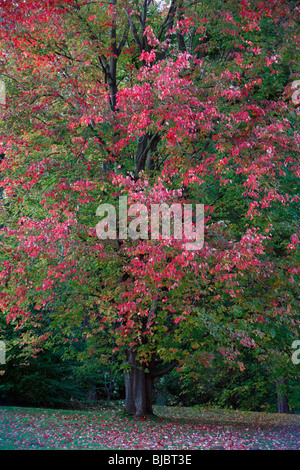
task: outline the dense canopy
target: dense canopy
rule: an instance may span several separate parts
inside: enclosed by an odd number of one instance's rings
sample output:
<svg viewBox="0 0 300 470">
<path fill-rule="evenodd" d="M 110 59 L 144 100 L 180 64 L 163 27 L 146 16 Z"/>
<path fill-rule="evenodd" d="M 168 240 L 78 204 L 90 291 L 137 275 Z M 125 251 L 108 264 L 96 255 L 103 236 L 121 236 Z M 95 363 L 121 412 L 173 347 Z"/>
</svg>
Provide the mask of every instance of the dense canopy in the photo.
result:
<svg viewBox="0 0 300 470">
<path fill-rule="evenodd" d="M 203 369 L 243 371 L 256 363 L 278 387 L 297 376 L 297 367 L 291 360 L 293 343 L 299 336 L 299 94 L 300 87 L 299 52 L 299 4 L 282 0 L 200 1 L 83 0 L 1 1 L 0 6 L 0 78 L 5 87 L 5 102 L 0 105 L 0 149 L 1 221 L 0 244 L 1 314 L 0 333 L 7 343 L 8 355 L 22 367 L 48 350 L 63 362 L 76 361 L 77 375 L 97 377 L 103 369 L 125 371 L 126 411 L 139 416 L 151 412 L 153 379 L 172 371 L 190 384 L 198 380 Z M 200 250 L 187 250 L 185 237 L 150 238 L 150 225 L 145 226 L 148 237 L 141 236 L 144 219 L 133 211 L 127 217 L 136 238 L 122 237 L 100 239 L 96 231 L 101 203 L 116 207 L 116 229 L 121 223 L 119 204 L 121 195 L 129 206 L 141 203 L 149 215 L 153 204 L 204 205 L 204 244 Z M 4 389 L 12 378 L 6 372 Z"/>
</svg>

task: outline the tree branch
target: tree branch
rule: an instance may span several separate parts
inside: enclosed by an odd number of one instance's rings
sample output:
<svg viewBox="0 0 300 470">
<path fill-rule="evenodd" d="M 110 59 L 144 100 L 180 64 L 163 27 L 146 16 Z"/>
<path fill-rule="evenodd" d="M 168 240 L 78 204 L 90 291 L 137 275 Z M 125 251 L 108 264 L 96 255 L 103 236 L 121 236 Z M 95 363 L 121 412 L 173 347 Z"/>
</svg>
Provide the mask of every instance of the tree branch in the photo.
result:
<svg viewBox="0 0 300 470">
<path fill-rule="evenodd" d="M 154 378 L 160 377 L 172 371 L 178 364 L 178 363 L 179 362 L 175 361 L 168 366 L 162 370 L 160 371 L 155 371 L 151 373 L 151 377 Z"/>
</svg>

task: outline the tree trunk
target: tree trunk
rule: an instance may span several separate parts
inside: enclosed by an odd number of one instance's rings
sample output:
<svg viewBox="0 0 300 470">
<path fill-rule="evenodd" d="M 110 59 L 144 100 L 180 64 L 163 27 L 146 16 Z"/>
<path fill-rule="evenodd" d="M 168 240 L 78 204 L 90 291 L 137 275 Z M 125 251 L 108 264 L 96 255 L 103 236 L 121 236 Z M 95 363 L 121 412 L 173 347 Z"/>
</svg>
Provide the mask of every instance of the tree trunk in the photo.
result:
<svg viewBox="0 0 300 470">
<path fill-rule="evenodd" d="M 91 401 L 97 401 L 97 394 L 96 385 L 93 381 L 92 383 L 91 381 L 90 386 L 88 393 L 88 400 Z"/>
<path fill-rule="evenodd" d="M 276 380 L 277 398 L 278 413 L 289 413 L 289 406 L 288 401 L 285 390 L 286 388 L 285 380 L 282 378 L 280 378 Z"/>
<path fill-rule="evenodd" d="M 136 352 L 131 347 L 128 352 L 128 364 L 131 368 L 125 372 L 125 390 L 126 394 L 125 407 L 127 413 L 137 416 L 144 416 L 148 414 L 153 414 L 152 405 L 152 398 L 153 380 L 150 373 L 145 372 L 145 366 L 139 363 L 139 362 L 136 358 Z"/>
<path fill-rule="evenodd" d="M 112 111 L 116 111 L 116 97 L 118 90 L 116 75 L 117 71 L 117 59 L 113 57 L 109 59 L 111 60 L 110 61 L 108 69 L 109 71 L 107 75 L 107 83 L 109 88 L 110 100 L 110 106 Z"/>
<path fill-rule="evenodd" d="M 154 133 L 150 134 L 145 134 L 141 139 L 138 144 L 136 158 L 136 165 L 134 178 L 137 180 L 140 171 L 145 169 L 145 167 L 147 171 L 153 171 L 155 166 L 155 154 L 160 138 L 159 134 Z"/>
</svg>

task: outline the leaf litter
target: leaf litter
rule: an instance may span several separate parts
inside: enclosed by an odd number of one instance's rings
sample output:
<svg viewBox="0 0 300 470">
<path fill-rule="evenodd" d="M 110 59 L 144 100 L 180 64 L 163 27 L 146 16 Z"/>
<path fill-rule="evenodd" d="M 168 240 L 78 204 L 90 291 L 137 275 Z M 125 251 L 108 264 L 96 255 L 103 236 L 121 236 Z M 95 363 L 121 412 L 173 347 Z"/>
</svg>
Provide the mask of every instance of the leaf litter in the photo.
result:
<svg viewBox="0 0 300 470">
<path fill-rule="evenodd" d="M 264 450 L 300 450 L 300 415 L 283 415 L 267 413 L 244 412 L 229 410 L 208 410 L 178 407 L 154 407 L 155 415 L 142 419 L 127 416 L 120 407 L 112 406 L 88 411 L 76 410 L 61 410 L 13 407 L 0 407 L 0 449 L 65 449 L 134 450 L 208 450 L 218 448 L 229 450 L 245 450 L 258 448 Z"/>
</svg>

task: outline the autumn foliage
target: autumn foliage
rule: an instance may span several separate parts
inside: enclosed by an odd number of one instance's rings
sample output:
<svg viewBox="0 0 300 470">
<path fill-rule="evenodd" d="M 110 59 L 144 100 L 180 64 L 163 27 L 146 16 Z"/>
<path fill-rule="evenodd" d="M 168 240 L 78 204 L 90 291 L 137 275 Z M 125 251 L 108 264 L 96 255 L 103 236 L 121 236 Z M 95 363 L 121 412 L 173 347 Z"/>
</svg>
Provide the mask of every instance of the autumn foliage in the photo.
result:
<svg viewBox="0 0 300 470">
<path fill-rule="evenodd" d="M 102 334 L 109 338 L 112 352 L 124 362 L 128 412 L 139 414 L 151 411 L 152 380 L 175 367 L 182 371 L 189 363 L 210 365 L 220 355 L 228 366 L 244 370 L 243 351 L 249 349 L 262 361 L 272 361 L 274 378 L 291 373 L 290 348 L 299 331 L 299 147 L 300 143 L 298 102 L 292 85 L 299 75 L 299 8 L 286 1 L 195 2 L 192 6 L 183 0 L 173 0 L 167 3 L 115 0 L 111 2 L 71 0 L 27 1 L 18 6 L 15 2 L 1 1 L 0 76 L 6 86 L 6 105 L 1 107 L 0 151 L 5 155 L 0 165 L 3 196 L 1 210 L 1 282 L 0 305 L 3 316 L 17 328 L 30 323 L 36 334 L 23 338 L 33 355 L 51 340 L 51 331 L 37 328 L 46 318 L 63 326 L 66 341 L 73 341 L 87 329 L 92 339 Z M 183 240 L 170 239 L 100 240 L 96 235 L 97 207 L 102 203 L 117 204 L 118 196 L 127 196 L 128 204 L 179 203 L 205 204 L 205 242 L 201 251 L 186 251 Z"/>
</svg>

